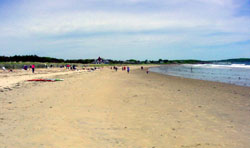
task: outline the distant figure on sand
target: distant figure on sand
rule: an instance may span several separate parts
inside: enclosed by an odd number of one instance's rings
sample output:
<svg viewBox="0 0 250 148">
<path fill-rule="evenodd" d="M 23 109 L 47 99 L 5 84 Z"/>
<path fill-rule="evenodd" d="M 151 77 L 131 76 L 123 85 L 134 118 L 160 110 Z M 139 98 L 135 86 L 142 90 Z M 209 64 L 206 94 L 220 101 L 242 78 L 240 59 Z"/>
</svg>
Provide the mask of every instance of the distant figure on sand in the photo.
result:
<svg viewBox="0 0 250 148">
<path fill-rule="evenodd" d="M 4 71 L 7 69 L 3 66 L 2 69 Z"/>
<path fill-rule="evenodd" d="M 149 72 L 147 69 L 146 73 L 148 74 Z"/>
<path fill-rule="evenodd" d="M 23 69 L 26 70 L 28 69 L 28 66 L 26 65 L 24 65 Z"/>
<path fill-rule="evenodd" d="M 143 66 L 141 66 L 141 70 L 143 70 Z"/>
<path fill-rule="evenodd" d="M 34 64 L 30 67 L 32 68 L 32 73 L 34 73 L 35 69 L 35 65 Z"/>
<path fill-rule="evenodd" d="M 128 66 L 127 68 L 127 73 L 131 72 L 130 71 L 130 68 Z"/>
</svg>

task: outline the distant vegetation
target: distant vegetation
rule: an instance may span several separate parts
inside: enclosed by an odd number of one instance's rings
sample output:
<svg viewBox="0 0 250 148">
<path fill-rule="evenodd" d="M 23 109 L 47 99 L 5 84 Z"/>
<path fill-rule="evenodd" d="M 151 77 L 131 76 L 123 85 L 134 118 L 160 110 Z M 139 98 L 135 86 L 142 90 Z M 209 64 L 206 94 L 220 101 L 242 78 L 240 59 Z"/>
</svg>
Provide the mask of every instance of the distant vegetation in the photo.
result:
<svg viewBox="0 0 250 148">
<path fill-rule="evenodd" d="M 12 69 L 18 68 L 22 68 L 24 64 L 25 65 L 28 65 L 35 64 L 37 68 L 41 68 L 52 65 L 54 67 L 58 67 L 63 66 L 67 64 L 76 64 L 74 65 L 82 64 L 86 64 L 90 65 L 95 63 L 96 59 L 73 59 L 67 60 L 48 57 L 40 57 L 36 55 L 27 55 L 19 56 L 21 55 L 16 55 L 14 56 L 0 56 L 0 66 L 4 66 L 7 68 L 14 68 Z M 205 61 L 189 59 L 190 60 L 169 60 L 165 59 L 153 60 L 146 60 L 142 61 L 134 59 L 130 59 L 125 61 L 120 60 L 104 59 L 109 62 L 107 63 L 109 64 L 98 64 L 98 66 L 121 64 L 195 64 L 216 63 L 245 63 L 250 64 L 250 58 L 241 58 L 237 59 L 232 59 L 213 61 Z"/>
<path fill-rule="evenodd" d="M 191 60 L 171 60 L 166 63 L 173 64 L 199 64 L 210 63 L 207 61 L 194 60 L 190 59 Z"/>
<path fill-rule="evenodd" d="M 65 61 L 63 59 L 59 59 L 47 57 L 40 57 L 36 55 L 30 55 L 20 56 L 16 55 L 14 56 L 9 56 L 11 57 L 5 56 L 0 56 L 0 62 L 47 62 L 60 63 Z"/>
<path fill-rule="evenodd" d="M 67 60 L 54 58 L 48 57 L 40 57 L 36 55 L 25 55 L 23 56 L 17 55 L 13 56 L 0 56 L 0 62 L 33 62 L 52 63 L 73 63 L 90 64 L 92 63 L 96 60 L 94 59 L 73 59 Z M 111 64 L 160 64 L 179 63 L 183 64 L 184 63 L 204 63 L 204 61 L 194 60 L 161 60 L 163 59 L 155 60 L 148 60 L 142 61 L 134 59 L 130 59 L 125 61 L 120 60 L 116 60 L 108 59 L 110 65 Z"/>
<path fill-rule="evenodd" d="M 224 60 L 220 60 L 220 62 L 225 62 L 238 63 L 250 63 L 250 58 L 239 58 L 237 59 L 230 59 Z"/>
<path fill-rule="evenodd" d="M 9 56 L 11 57 L 5 56 L 0 56 L 0 62 L 42 62 L 59 63 L 79 63 L 86 64 L 91 63 L 95 60 L 93 59 L 85 59 L 69 60 L 60 59 L 48 57 L 40 57 L 36 55 L 28 55 L 20 56 L 16 55 L 14 56 Z"/>
<path fill-rule="evenodd" d="M 94 59 L 78 59 L 76 60 L 65 60 L 62 62 L 67 63 L 75 63 L 88 64 L 92 63 L 96 60 Z"/>
</svg>

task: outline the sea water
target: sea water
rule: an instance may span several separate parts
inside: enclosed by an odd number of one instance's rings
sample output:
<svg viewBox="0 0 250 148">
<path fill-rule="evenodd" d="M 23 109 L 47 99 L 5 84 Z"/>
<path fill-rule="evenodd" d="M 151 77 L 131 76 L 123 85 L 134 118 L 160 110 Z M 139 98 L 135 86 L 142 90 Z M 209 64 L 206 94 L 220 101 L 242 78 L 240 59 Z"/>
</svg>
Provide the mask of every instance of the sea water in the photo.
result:
<svg viewBox="0 0 250 148">
<path fill-rule="evenodd" d="M 204 80 L 220 82 L 233 84 L 242 86 L 246 86 L 250 87 L 250 65 L 240 64 L 221 65 L 217 64 L 184 64 L 182 65 L 169 65 L 157 67 L 150 68 L 149 71 L 169 75 L 182 77 L 187 78 L 197 79 Z"/>
</svg>

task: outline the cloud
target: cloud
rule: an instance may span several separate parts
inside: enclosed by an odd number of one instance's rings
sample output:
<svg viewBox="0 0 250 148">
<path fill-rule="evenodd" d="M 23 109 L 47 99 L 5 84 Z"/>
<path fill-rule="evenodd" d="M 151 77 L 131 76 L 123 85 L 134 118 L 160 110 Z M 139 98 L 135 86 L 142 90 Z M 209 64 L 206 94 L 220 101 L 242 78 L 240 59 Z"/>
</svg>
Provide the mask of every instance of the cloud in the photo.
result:
<svg viewBox="0 0 250 148">
<path fill-rule="evenodd" d="M 154 50 L 161 49 L 166 46 L 166 52 L 171 45 L 171 47 L 180 44 L 188 45 L 190 49 L 202 46 L 204 47 L 222 45 L 247 41 L 250 39 L 250 16 L 245 14 L 242 16 L 240 11 L 247 4 L 243 1 L 229 0 L 160 0 L 153 1 L 147 0 L 73 0 L 45 0 L 41 1 L 37 0 L 23 0 L 12 3 L 5 3 L 2 7 L 2 11 L 0 11 L 0 19 L 2 20 L 0 24 L 0 43 L 4 43 L 5 47 L 12 44 L 20 45 L 20 48 L 31 48 L 37 45 L 28 46 L 24 44 L 30 44 L 30 41 L 34 41 L 41 49 L 40 53 L 46 48 L 53 45 L 55 51 L 62 47 L 58 45 L 65 45 L 75 44 L 70 47 L 81 51 L 81 47 L 85 46 L 89 50 L 95 50 L 100 49 L 107 50 L 107 47 L 112 48 L 112 44 L 116 44 L 114 50 L 121 50 L 125 47 L 127 48 L 131 47 L 144 48 L 154 47 Z M 22 46 L 16 40 L 22 40 Z M 148 52 L 154 52 L 152 49 Z"/>
<path fill-rule="evenodd" d="M 167 7 L 169 4 L 169 9 L 157 11 L 157 6 L 153 12 L 147 12 L 145 9 L 135 13 L 125 10 L 119 11 L 109 11 L 112 6 L 117 7 L 122 7 L 118 4 L 110 5 L 111 6 L 97 10 L 93 10 L 89 8 L 78 10 L 80 9 L 73 9 L 79 4 L 80 6 L 86 3 L 89 3 L 93 5 L 97 3 L 113 3 L 109 0 L 96 1 L 81 1 L 77 0 L 69 1 L 51 1 L 46 0 L 42 1 L 35 1 L 31 3 L 27 3 L 21 4 L 18 12 L 23 13 L 23 18 L 19 19 L 13 24 L 13 20 L 3 26 L 3 31 L 6 35 L 10 31 L 24 33 L 37 33 L 54 34 L 76 31 L 88 32 L 90 31 L 94 32 L 117 31 L 123 32 L 130 31 L 142 31 L 166 29 L 199 29 L 232 32 L 244 32 L 249 31 L 249 27 L 250 21 L 249 17 L 235 17 L 232 15 L 236 10 L 232 9 L 234 8 L 233 2 L 229 0 L 194 0 L 191 2 L 184 0 L 157 1 L 160 6 L 163 2 Z M 157 2 L 153 2 L 145 0 L 132 0 L 128 1 L 122 0 L 117 1 L 121 3 L 135 3 L 144 2 L 146 6 Z M 134 9 L 139 6 L 136 5 L 130 9 Z"/>
</svg>

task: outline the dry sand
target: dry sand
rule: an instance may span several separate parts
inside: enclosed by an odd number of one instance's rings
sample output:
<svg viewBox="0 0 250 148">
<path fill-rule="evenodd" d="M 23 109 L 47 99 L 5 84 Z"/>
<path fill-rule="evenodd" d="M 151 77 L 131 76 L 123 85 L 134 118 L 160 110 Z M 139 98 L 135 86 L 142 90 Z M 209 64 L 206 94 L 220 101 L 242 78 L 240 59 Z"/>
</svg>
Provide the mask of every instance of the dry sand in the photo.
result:
<svg viewBox="0 0 250 148">
<path fill-rule="evenodd" d="M 220 83 L 187 79 L 151 73 L 147 75 L 144 71 L 133 69 L 130 74 L 120 70 L 116 72 L 106 69 L 101 70 L 89 73 L 87 72 L 77 72 L 57 74 L 53 77 L 65 79 L 64 81 L 56 82 L 25 82 L 19 83 L 19 86 L 12 89 L 4 89 L 0 94 L 0 148 L 112 148 L 220 148 L 250 148 L 250 88 Z"/>
<path fill-rule="evenodd" d="M 47 78 L 54 76 L 60 75 L 73 73 L 87 71 L 81 70 L 83 71 L 72 71 L 68 69 L 62 68 L 52 68 L 48 69 L 37 69 L 36 68 L 35 73 L 32 73 L 31 69 L 27 70 L 18 70 L 16 69 L 12 71 L 14 72 L 9 72 L 8 70 L 4 71 L 1 70 L 0 73 L 0 91 L 2 91 L 6 89 L 9 90 L 13 88 L 13 87 L 17 87 L 21 85 L 19 84 L 22 83 L 27 80 L 31 79 L 44 78 L 44 77 Z"/>
</svg>

